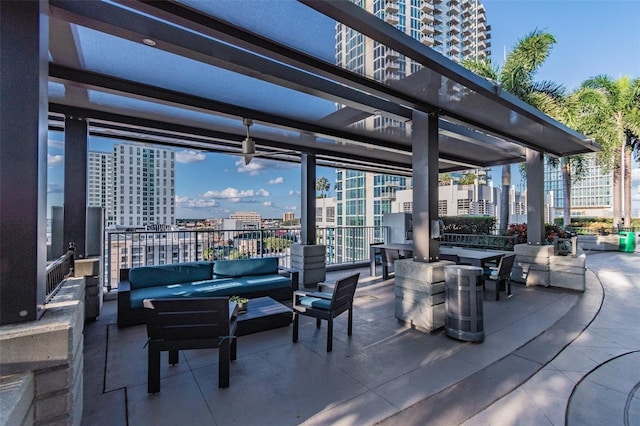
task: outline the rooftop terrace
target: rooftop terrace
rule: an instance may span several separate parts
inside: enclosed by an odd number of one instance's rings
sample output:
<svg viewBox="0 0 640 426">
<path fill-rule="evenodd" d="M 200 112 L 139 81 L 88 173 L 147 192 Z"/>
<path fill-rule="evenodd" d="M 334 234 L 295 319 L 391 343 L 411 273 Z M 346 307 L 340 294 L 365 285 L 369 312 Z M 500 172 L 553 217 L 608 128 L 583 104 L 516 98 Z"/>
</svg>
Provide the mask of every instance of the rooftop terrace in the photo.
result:
<svg viewBox="0 0 640 426">
<path fill-rule="evenodd" d="M 484 295 L 485 342 L 467 343 L 447 338 L 442 330 L 427 334 L 399 326 L 394 314 L 393 281 L 369 276 L 367 268 L 360 269 L 361 279 L 356 295 L 353 337 L 346 337 L 346 315 L 336 318 L 333 353 L 326 353 L 326 324 L 317 332 L 313 319 L 302 317 L 299 343 L 291 343 L 291 326 L 241 337 L 238 342 L 238 360 L 231 365 L 230 388 L 217 388 L 217 356 L 214 350 L 186 351 L 180 364 L 170 367 L 163 356 L 161 393 L 147 395 L 146 372 L 145 326 L 118 329 L 115 323 L 115 301 L 107 301 L 98 320 L 85 326 L 84 425 L 151 424 L 252 424 L 334 424 L 345 425 L 386 424 L 583 424 L 587 423 L 628 424 L 640 422 L 640 401 L 635 393 L 640 381 L 637 365 L 640 346 L 639 313 L 640 283 L 634 280 L 640 272 L 639 254 L 606 252 L 588 255 L 587 290 L 583 293 L 543 287 L 525 287 L 514 283 L 514 297 L 495 302 L 489 293 Z M 354 271 L 329 272 L 328 283 Z"/>
</svg>

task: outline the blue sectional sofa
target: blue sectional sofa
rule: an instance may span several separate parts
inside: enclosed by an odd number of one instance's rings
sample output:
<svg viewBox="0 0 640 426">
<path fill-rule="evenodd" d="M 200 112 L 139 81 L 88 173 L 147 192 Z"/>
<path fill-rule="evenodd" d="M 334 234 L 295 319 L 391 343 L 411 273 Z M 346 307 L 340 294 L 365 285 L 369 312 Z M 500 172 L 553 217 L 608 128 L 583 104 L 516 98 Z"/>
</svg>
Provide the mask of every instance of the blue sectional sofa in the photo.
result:
<svg viewBox="0 0 640 426">
<path fill-rule="evenodd" d="M 276 300 L 292 300 L 293 291 L 298 289 L 298 272 L 278 266 L 278 258 L 257 258 L 253 259 L 223 260 L 212 262 L 204 261 L 137 267 L 121 270 L 118 288 L 118 327 L 122 327 L 145 323 L 143 303 L 145 299 L 185 297 L 230 296 L 237 295 L 249 298 L 268 296 Z"/>
</svg>

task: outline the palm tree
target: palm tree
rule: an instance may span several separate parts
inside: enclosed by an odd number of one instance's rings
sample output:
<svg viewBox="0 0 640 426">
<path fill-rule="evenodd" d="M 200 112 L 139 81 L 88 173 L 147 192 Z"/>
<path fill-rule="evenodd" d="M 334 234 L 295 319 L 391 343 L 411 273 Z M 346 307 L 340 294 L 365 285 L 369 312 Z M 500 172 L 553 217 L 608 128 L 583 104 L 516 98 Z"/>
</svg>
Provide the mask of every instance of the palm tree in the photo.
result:
<svg viewBox="0 0 640 426">
<path fill-rule="evenodd" d="M 571 128 L 587 135 L 593 135 L 595 130 L 598 129 L 601 118 L 606 108 L 606 103 L 603 94 L 590 88 L 582 87 L 562 99 L 558 99 L 554 116 L 561 122 Z M 554 168 L 561 167 L 563 184 L 563 219 L 565 228 L 571 224 L 571 189 L 573 182 L 579 181 L 586 176 L 586 159 L 581 155 L 576 156 L 559 158 L 547 157 L 547 163 Z"/>
<path fill-rule="evenodd" d="M 321 198 L 325 198 L 326 197 L 326 193 L 330 190 L 330 184 L 329 180 L 325 177 L 321 177 L 317 179 L 316 184 L 316 190 L 321 192 Z"/>
<path fill-rule="evenodd" d="M 581 87 L 595 90 L 604 96 L 607 107 L 601 110 L 601 115 L 593 132 L 596 138 L 603 146 L 603 154 L 599 157 L 602 163 L 613 171 L 613 225 L 621 223 L 621 215 L 624 219 L 624 226 L 630 226 L 631 220 L 631 172 L 632 150 L 639 150 L 637 139 L 640 135 L 640 78 L 631 79 L 627 76 L 614 80 L 604 74 L 586 80 Z M 624 213 L 622 209 L 622 200 L 624 200 Z"/>
<path fill-rule="evenodd" d="M 534 77 L 537 72 L 549 55 L 552 48 L 556 41 L 552 34 L 536 29 L 518 41 L 506 57 L 502 68 L 493 65 L 490 59 L 464 60 L 462 65 L 479 75 L 498 83 L 502 88 L 526 102 L 548 114 L 557 113 L 557 103 L 564 93 L 564 89 L 561 85 L 548 81 L 535 82 Z M 506 232 L 509 220 L 509 195 L 511 180 L 511 165 L 504 165 L 502 169 L 502 190 L 500 224 L 500 230 Z"/>
</svg>

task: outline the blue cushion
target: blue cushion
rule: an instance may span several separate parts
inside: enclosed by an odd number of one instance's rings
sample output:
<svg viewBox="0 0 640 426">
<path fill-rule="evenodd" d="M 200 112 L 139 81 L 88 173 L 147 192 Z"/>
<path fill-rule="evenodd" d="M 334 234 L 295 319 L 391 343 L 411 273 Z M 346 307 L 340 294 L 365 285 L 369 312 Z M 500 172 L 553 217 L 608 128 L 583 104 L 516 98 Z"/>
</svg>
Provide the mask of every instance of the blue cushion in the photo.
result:
<svg viewBox="0 0 640 426">
<path fill-rule="evenodd" d="M 137 267 L 132 268 L 129 272 L 129 280 L 131 284 L 131 290 L 135 289 L 172 284 L 205 280 L 212 280 L 212 263 L 207 261 L 199 261 L 193 262 Z"/>
<path fill-rule="evenodd" d="M 217 277 L 237 277 L 261 275 L 277 274 L 278 270 L 278 258 L 256 258 L 254 259 L 220 260 L 214 262 L 213 274 Z"/>
<path fill-rule="evenodd" d="M 312 308 L 319 309 L 327 310 L 330 308 L 331 300 L 322 299 L 317 297 L 310 296 L 306 296 L 299 299 L 299 304 Z"/>
<path fill-rule="evenodd" d="M 229 278 L 167 285 L 163 286 L 149 287 L 136 289 L 131 291 L 130 305 L 132 309 L 142 308 L 144 299 L 163 298 L 190 297 L 218 297 L 240 295 L 282 288 L 288 288 L 292 285 L 290 279 L 276 274 L 272 275 L 257 277 Z"/>
</svg>

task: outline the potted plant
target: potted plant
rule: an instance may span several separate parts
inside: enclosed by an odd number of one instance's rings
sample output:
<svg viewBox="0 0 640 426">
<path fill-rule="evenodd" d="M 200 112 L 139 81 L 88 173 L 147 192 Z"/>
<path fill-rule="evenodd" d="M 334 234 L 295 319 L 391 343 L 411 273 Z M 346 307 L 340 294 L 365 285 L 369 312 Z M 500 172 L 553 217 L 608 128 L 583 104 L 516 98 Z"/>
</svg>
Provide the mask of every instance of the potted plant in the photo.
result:
<svg viewBox="0 0 640 426">
<path fill-rule="evenodd" d="M 243 313 L 247 311 L 249 299 L 239 296 L 235 295 L 231 297 L 230 296 L 230 301 L 238 303 L 237 304 L 239 313 Z"/>
</svg>

